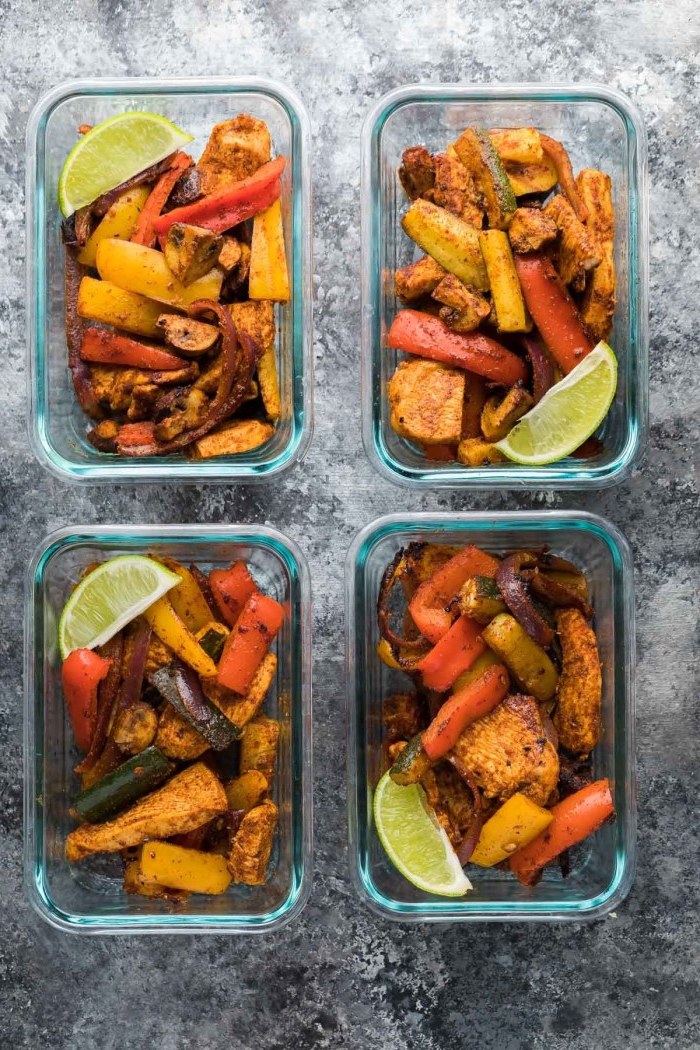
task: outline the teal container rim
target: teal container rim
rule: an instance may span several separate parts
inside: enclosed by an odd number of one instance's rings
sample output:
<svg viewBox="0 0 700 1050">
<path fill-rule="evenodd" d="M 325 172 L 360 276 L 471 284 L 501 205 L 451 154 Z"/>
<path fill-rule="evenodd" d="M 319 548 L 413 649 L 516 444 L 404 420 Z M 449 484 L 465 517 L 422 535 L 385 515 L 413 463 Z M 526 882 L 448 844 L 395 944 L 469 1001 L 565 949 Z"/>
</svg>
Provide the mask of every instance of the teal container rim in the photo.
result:
<svg viewBox="0 0 700 1050">
<path fill-rule="evenodd" d="M 28 427 L 30 446 L 38 461 L 60 479 L 92 483 L 170 481 L 181 483 L 239 481 L 249 484 L 274 479 L 304 458 L 313 435 L 313 339 L 312 186 L 310 162 L 311 125 L 304 104 L 297 92 L 275 80 L 259 77 L 122 77 L 73 79 L 60 84 L 41 96 L 29 116 L 26 137 L 26 286 L 28 313 L 26 340 L 28 396 Z M 273 458 L 257 463 L 247 462 L 245 453 L 235 459 L 188 463 L 157 456 L 128 461 L 105 456 L 104 462 L 78 463 L 64 456 L 53 447 L 48 429 L 48 411 L 44 392 L 47 349 L 43 342 L 47 295 L 46 277 L 47 257 L 46 216 L 59 205 L 47 203 L 41 167 L 44 154 L 44 135 L 47 122 L 55 108 L 69 98 L 84 95 L 97 96 L 122 95 L 131 97 L 150 94 L 185 95 L 243 94 L 251 92 L 267 96 L 282 106 L 292 128 L 292 267 L 295 287 L 292 338 L 292 393 L 291 436 L 285 447 Z"/>
<path fill-rule="evenodd" d="M 24 678 L 24 891 L 34 911 L 52 926 L 64 932 L 84 934 L 201 933 L 245 934 L 270 932 L 290 923 L 302 912 L 311 894 L 313 873 L 313 735 L 312 718 L 311 587 L 308 563 L 298 544 L 274 528 L 254 525 L 166 525 L 162 526 L 117 524 L 100 526 L 69 526 L 50 532 L 33 552 L 25 577 Z M 36 786 L 41 780 L 43 758 L 35 745 L 43 736 L 43 701 L 37 701 L 37 695 L 43 696 L 44 649 L 38 652 L 35 644 L 41 635 L 40 614 L 43 608 L 41 585 L 46 564 L 57 551 L 84 544 L 144 547 L 151 543 L 246 544 L 269 550 L 280 558 L 289 574 L 291 601 L 297 623 L 293 647 L 292 691 L 298 702 L 292 709 L 292 796 L 296 813 L 291 884 L 286 898 L 276 909 L 259 915 L 189 916 L 180 914 L 103 917 L 99 915 L 74 915 L 54 906 L 46 885 L 43 846 L 43 809 L 36 799 Z"/>
<path fill-rule="evenodd" d="M 361 371 L 362 393 L 362 436 L 366 454 L 378 473 L 392 482 L 405 487 L 530 489 L 545 487 L 555 489 L 603 489 L 627 479 L 645 451 L 648 437 L 648 145 L 644 121 L 636 105 L 624 93 L 601 83 L 522 82 L 487 85 L 448 83 L 406 85 L 396 88 L 380 98 L 365 117 L 361 133 L 362 349 Z M 628 339 L 635 366 L 630 372 L 626 411 L 627 429 L 625 444 L 614 461 L 600 466 L 572 465 L 570 461 L 543 467 L 523 467 L 516 464 L 468 468 L 460 467 L 409 466 L 393 456 L 384 439 L 381 422 L 382 392 L 380 370 L 375 362 L 383 347 L 380 311 L 380 231 L 377 189 L 379 178 L 378 146 L 384 126 L 391 115 L 404 106 L 417 102 L 490 102 L 503 100 L 575 103 L 596 101 L 613 109 L 624 123 L 630 145 L 628 165 L 630 194 L 628 237 L 630 316 Z"/>
<path fill-rule="evenodd" d="M 624 534 L 608 520 L 595 514 L 582 511 L 440 512 L 395 513 L 377 518 L 358 532 L 349 549 L 345 562 L 346 598 L 346 701 L 348 828 L 349 863 L 352 882 L 360 899 L 379 917 L 404 922 L 580 922 L 603 918 L 623 901 L 633 885 L 636 864 L 635 694 L 634 673 L 635 646 L 634 569 L 632 553 Z M 624 723 L 624 740 L 616 746 L 616 760 L 625 772 L 625 781 L 615 786 L 616 810 L 625 805 L 624 847 L 616 852 L 615 871 L 605 891 L 585 900 L 552 902 L 544 901 L 506 902 L 439 899 L 418 903 L 396 901 L 379 891 L 373 882 L 368 861 L 367 834 L 372 809 L 368 797 L 365 754 L 360 746 L 365 714 L 358 702 L 358 692 L 364 688 L 362 671 L 366 650 L 366 634 L 357 622 L 356 608 L 364 592 L 363 568 L 375 544 L 396 533 L 434 534 L 430 538 L 438 542 L 441 534 L 457 531 L 467 534 L 490 532 L 495 534 L 532 527 L 553 535 L 562 528 L 591 533 L 604 541 L 611 554 L 620 597 L 614 609 L 617 643 L 615 706 L 620 709 Z"/>
</svg>

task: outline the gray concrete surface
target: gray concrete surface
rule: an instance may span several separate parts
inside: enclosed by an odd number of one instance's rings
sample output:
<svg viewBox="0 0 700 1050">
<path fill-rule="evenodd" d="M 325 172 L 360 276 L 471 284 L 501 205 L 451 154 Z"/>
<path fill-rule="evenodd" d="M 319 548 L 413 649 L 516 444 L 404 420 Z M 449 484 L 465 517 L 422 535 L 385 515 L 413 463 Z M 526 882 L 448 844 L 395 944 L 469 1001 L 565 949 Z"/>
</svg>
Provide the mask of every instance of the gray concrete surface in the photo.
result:
<svg viewBox="0 0 700 1050">
<path fill-rule="evenodd" d="M 697 561 L 698 320 L 700 245 L 698 233 L 699 17 L 695 0 L 581 0 L 567 4 L 445 1 L 439 5 L 338 3 L 334 0 L 114 3 L 109 0 L 2 0 L 0 32 L 0 343 L 5 362 L 0 406 L 4 619 L 0 642 L 0 1045 L 55 1050 L 208 1047 L 424 1050 L 479 1046 L 505 1050 L 700 1047 L 698 1008 L 698 805 Z M 583 927 L 402 927 L 378 921 L 355 898 L 346 872 L 341 565 L 350 538 L 370 518 L 393 509 L 469 508 L 584 507 L 604 513 L 624 529 L 635 551 L 638 590 L 639 872 L 633 892 L 614 917 Z M 66 522 L 250 521 L 274 523 L 301 543 L 311 561 L 315 592 L 316 872 L 313 898 L 299 922 L 266 939 L 79 939 L 54 932 L 30 912 L 21 890 L 21 578 L 29 553 L 45 532 Z M 597 80 L 620 87 L 638 103 L 648 124 L 651 166 L 651 437 L 648 458 L 626 485 L 601 495 L 411 495 L 382 483 L 365 460 L 359 434 L 358 155 L 361 118 L 375 98 L 397 84 L 424 81 L 531 80 Z M 317 431 L 306 463 L 275 488 L 69 488 L 50 478 L 32 459 L 25 435 L 23 223 L 25 123 L 35 99 L 50 86 L 75 75 L 250 73 L 285 79 L 303 95 L 314 127 Z"/>
</svg>

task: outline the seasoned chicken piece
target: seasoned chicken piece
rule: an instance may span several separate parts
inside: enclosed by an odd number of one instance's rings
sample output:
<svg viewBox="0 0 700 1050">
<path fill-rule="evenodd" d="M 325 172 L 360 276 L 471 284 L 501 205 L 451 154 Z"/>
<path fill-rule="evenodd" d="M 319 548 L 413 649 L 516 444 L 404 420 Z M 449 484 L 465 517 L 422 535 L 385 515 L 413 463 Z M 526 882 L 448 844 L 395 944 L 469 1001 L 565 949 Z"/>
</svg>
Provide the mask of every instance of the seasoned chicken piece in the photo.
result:
<svg viewBox="0 0 700 1050">
<path fill-rule="evenodd" d="M 86 824 L 69 833 L 66 842 L 66 857 L 69 862 L 75 862 L 96 853 L 115 852 L 151 839 L 164 839 L 199 827 L 227 809 L 228 804 L 223 786 L 211 770 L 201 762 L 182 771 L 160 788 L 146 796 L 112 820 L 99 824 Z"/>
<path fill-rule="evenodd" d="M 267 125 L 261 120 L 247 114 L 240 114 L 234 118 L 215 125 L 211 132 L 207 145 L 197 165 L 197 170 L 201 176 L 200 188 L 202 194 L 209 195 L 221 192 L 234 183 L 251 175 L 271 158 L 271 141 Z"/>
<path fill-rule="evenodd" d="M 483 225 L 483 213 L 479 203 L 480 199 L 471 172 L 462 164 L 453 147 L 449 147 L 445 153 L 437 153 L 433 158 L 435 181 L 432 196 L 432 201 L 478 228 Z"/>
<path fill-rule="evenodd" d="M 134 422 L 141 421 L 151 418 L 154 407 L 162 391 L 156 384 L 150 383 L 146 383 L 135 386 L 133 389 L 129 406 L 127 410 L 127 419 Z"/>
<path fill-rule="evenodd" d="M 208 750 L 210 746 L 207 740 L 167 702 L 159 715 L 158 726 L 154 745 L 159 748 L 166 757 L 180 761 L 191 761 L 198 758 Z"/>
<path fill-rule="evenodd" d="M 404 150 L 398 174 L 401 184 L 410 200 L 414 200 L 431 192 L 435 182 L 435 171 L 433 158 L 427 149 L 422 146 L 414 146 Z"/>
<path fill-rule="evenodd" d="M 221 425 L 193 443 L 187 453 L 191 459 L 204 459 L 218 456 L 238 454 L 253 450 L 268 441 L 274 435 L 274 428 L 271 424 L 255 419 L 234 419 Z"/>
<path fill-rule="evenodd" d="M 274 305 L 270 300 L 251 300 L 231 304 L 227 307 L 231 313 L 239 337 L 248 338 L 255 347 L 258 360 L 267 347 L 274 345 L 276 332 L 275 328 Z"/>
<path fill-rule="evenodd" d="M 383 703 L 382 717 L 386 730 L 388 743 L 393 743 L 399 740 L 408 740 L 425 727 L 426 722 L 423 704 L 419 697 L 416 693 L 398 693 L 386 697 Z"/>
<path fill-rule="evenodd" d="M 167 372 L 161 371 L 149 371 L 118 366 L 90 365 L 93 387 L 97 400 L 114 412 L 127 412 L 130 407 L 135 388 L 142 385 L 159 386 L 183 384 L 195 380 L 200 370 L 194 362 L 179 369 Z"/>
<path fill-rule="evenodd" d="M 448 762 L 440 762 L 425 773 L 420 782 L 426 793 L 427 800 L 454 847 L 458 847 L 473 824 L 475 815 L 472 795 L 464 782 Z"/>
<path fill-rule="evenodd" d="M 489 315 L 491 307 L 487 299 L 469 288 L 453 274 L 447 274 L 433 290 L 432 297 L 437 301 L 444 304 L 439 314 L 441 318 L 449 327 L 461 332 L 475 330 Z"/>
<path fill-rule="evenodd" d="M 558 194 L 548 202 L 544 209 L 544 214 L 554 220 L 560 235 L 558 250 L 558 272 L 563 282 L 568 285 L 572 284 L 576 290 L 583 290 L 586 272 L 598 266 L 602 259 L 601 251 L 595 239 L 579 219 L 569 201 L 563 195 Z"/>
<path fill-rule="evenodd" d="M 263 703 L 276 673 L 277 665 L 277 656 L 273 653 L 267 653 L 254 676 L 246 696 L 242 697 L 219 684 L 216 679 L 202 678 L 201 682 L 203 690 L 208 699 L 212 701 L 233 724 L 241 728 L 255 717 Z"/>
<path fill-rule="evenodd" d="M 472 775 L 486 797 L 505 801 L 519 790 L 537 804 L 544 805 L 556 787 L 559 773 L 559 761 L 556 748 L 546 736 L 541 712 L 536 700 L 531 696 L 517 694 L 506 697 L 491 713 L 471 724 L 462 734 L 455 745 L 454 753 Z"/>
<path fill-rule="evenodd" d="M 479 437 L 462 439 L 458 445 L 458 461 L 469 466 L 483 466 L 505 462 L 506 458 L 495 445 Z"/>
<path fill-rule="evenodd" d="M 389 384 L 389 401 L 391 408 L 391 425 L 398 434 L 409 439 L 429 445 L 456 443 L 460 440 L 464 391 L 464 373 L 429 360 L 413 359 L 399 364 Z"/>
<path fill-rule="evenodd" d="M 409 302 L 431 293 L 447 273 L 440 264 L 427 255 L 417 261 L 400 269 L 395 272 L 395 286 L 396 294 L 402 301 Z"/>
<path fill-rule="evenodd" d="M 239 767 L 240 774 L 253 770 L 257 770 L 263 774 L 270 783 L 273 779 L 280 729 L 279 721 L 271 718 L 259 716 L 247 724 L 241 743 Z"/>
<path fill-rule="evenodd" d="M 556 240 L 558 231 L 557 226 L 553 218 L 541 209 L 520 207 L 515 211 L 508 230 L 508 235 L 513 251 L 519 253 L 538 251 L 546 244 Z"/>
<path fill-rule="evenodd" d="M 155 635 L 152 633 L 150 638 L 146 661 L 144 674 L 147 680 L 150 681 L 150 676 L 157 670 L 162 667 L 167 665 L 173 661 L 175 655 L 172 650 Z"/>
<path fill-rule="evenodd" d="M 603 260 L 595 270 L 587 275 L 586 286 L 581 305 L 581 315 L 592 336 L 597 340 L 609 338 L 616 304 L 616 275 L 614 261 L 614 213 L 610 178 L 606 173 L 592 169 L 584 169 L 579 174 L 576 181 L 577 189 L 588 211 L 586 227 L 597 240 Z"/>
<path fill-rule="evenodd" d="M 236 833 L 232 843 L 227 865 L 234 882 L 250 885 L 264 885 L 274 833 L 278 820 L 278 807 L 270 800 L 265 800 L 262 804 L 253 808 L 244 816 L 239 829 Z"/>
<path fill-rule="evenodd" d="M 602 675 L 595 634 L 579 610 L 571 608 L 556 610 L 556 623 L 562 650 L 562 667 L 556 694 L 557 707 L 554 717 L 554 723 L 562 746 L 576 755 L 586 755 L 596 746 L 600 733 L 600 715 L 602 696 Z"/>
</svg>

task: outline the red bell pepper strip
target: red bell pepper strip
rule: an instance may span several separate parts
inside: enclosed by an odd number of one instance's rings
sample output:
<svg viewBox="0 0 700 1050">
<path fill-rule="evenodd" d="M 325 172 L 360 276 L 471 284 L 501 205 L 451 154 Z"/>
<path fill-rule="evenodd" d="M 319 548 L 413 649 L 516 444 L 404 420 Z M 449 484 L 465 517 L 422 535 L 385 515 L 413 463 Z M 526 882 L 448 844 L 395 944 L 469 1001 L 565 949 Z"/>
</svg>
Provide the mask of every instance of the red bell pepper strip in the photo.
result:
<svg viewBox="0 0 700 1050">
<path fill-rule="evenodd" d="M 281 194 L 280 178 L 286 162 L 285 157 L 278 157 L 259 168 L 254 174 L 233 184 L 230 188 L 220 193 L 208 196 L 191 204 L 170 211 L 155 221 L 154 228 L 157 235 L 165 234 L 173 222 L 181 222 L 207 228 L 215 232 L 223 232 L 269 207 Z"/>
<path fill-rule="evenodd" d="M 230 626 L 234 627 L 248 599 L 254 594 L 258 593 L 258 589 L 248 570 L 247 565 L 242 561 L 237 561 L 228 569 L 211 571 L 209 575 L 209 582 L 214 600 L 224 622 Z"/>
<path fill-rule="evenodd" d="M 256 593 L 249 597 L 231 633 L 227 639 L 219 662 L 217 680 L 219 684 L 241 695 L 246 695 L 257 670 L 282 624 L 284 616 L 283 608 L 278 602 L 266 595 Z"/>
<path fill-rule="evenodd" d="M 505 666 L 498 664 L 489 667 L 482 676 L 455 693 L 442 705 L 426 730 L 422 734 L 422 748 L 433 761 L 437 761 L 453 748 L 462 732 L 473 722 L 489 713 L 507 694 L 509 686 L 509 676 Z"/>
<path fill-rule="evenodd" d="M 97 719 L 97 697 L 98 685 L 108 674 L 112 661 L 104 658 L 89 649 L 76 649 L 67 656 L 62 665 L 62 684 L 67 707 L 76 743 L 83 752 L 88 752 Z"/>
<path fill-rule="evenodd" d="M 141 422 L 125 423 L 120 426 L 115 440 L 118 452 L 124 455 L 147 455 L 154 454 L 157 450 L 157 443 L 155 437 L 155 423 L 151 420 Z"/>
<path fill-rule="evenodd" d="M 594 347 L 583 326 L 574 303 L 550 260 L 539 252 L 525 255 L 514 254 L 516 271 L 528 309 L 548 349 L 563 372 L 567 375 Z"/>
<path fill-rule="evenodd" d="M 456 461 L 457 457 L 457 446 L 449 444 L 440 444 L 436 445 L 423 445 L 422 447 L 426 459 L 431 462 L 445 462 Z"/>
<path fill-rule="evenodd" d="M 500 384 L 512 386 L 528 377 L 525 363 L 513 353 L 494 340 L 478 332 L 460 333 L 453 331 L 437 317 L 412 309 L 406 309 L 399 312 L 393 322 L 388 334 L 388 347 L 465 369 Z"/>
<path fill-rule="evenodd" d="M 515 852 L 510 859 L 510 867 L 522 884 L 531 885 L 535 883 L 542 868 L 566 850 L 596 831 L 615 812 L 608 780 L 603 779 L 590 784 L 556 804 L 551 810 L 554 819 L 543 832 L 532 841 Z"/>
<path fill-rule="evenodd" d="M 469 669 L 476 659 L 487 649 L 481 635 L 484 627 L 465 615 L 458 618 L 448 631 L 416 666 L 417 670 L 421 671 L 425 687 L 442 693 L 450 688 L 460 674 Z"/>
<path fill-rule="evenodd" d="M 148 370 L 171 371 L 183 368 L 188 362 L 177 356 L 162 349 L 102 328 L 90 327 L 83 332 L 80 350 L 81 360 L 112 365 L 124 365 Z"/>
<path fill-rule="evenodd" d="M 478 575 L 495 578 L 500 563 L 489 554 L 474 546 L 469 546 L 458 553 L 419 586 L 409 604 L 409 612 L 418 629 L 427 639 L 435 644 L 448 632 L 456 614 L 446 608 L 455 597 L 462 586 L 470 576 Z"/>
<path fill-rule="evenodd" d="M 159 177 L 152 190 L 140 214 L 136 228 L 130 241 L 149 247 L 153 247 L 156 240 L 155 222 L 161 214 L 175 185 L 183 172 L 193 164 L 192 157 L 182 152 L 178 152 L 173 159 L 172 166 Z"/>
</svg>

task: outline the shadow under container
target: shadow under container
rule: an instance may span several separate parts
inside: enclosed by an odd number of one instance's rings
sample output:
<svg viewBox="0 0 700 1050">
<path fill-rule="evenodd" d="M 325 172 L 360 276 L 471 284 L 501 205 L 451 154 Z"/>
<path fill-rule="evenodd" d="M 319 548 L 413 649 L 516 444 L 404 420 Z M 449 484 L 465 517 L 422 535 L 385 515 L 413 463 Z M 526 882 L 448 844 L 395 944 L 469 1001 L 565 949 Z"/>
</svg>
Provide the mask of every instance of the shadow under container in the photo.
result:
<svg viewBox="0 0 700 1050">
<path fill-rule="evenodd" d="M 311 720 L 310 583 L 306 561 L 296 545 L 271 528 L 244 526 L 99 527 L 64 529 L 47 537 L 33 556 L 27 579 L 25 659 L 25 886 L 31 905 L 50 924 L 62 930 L 83 933 L 237 933 L 274 931 L 300 914 L 311 890 L 312 832 L 312 737 Z M 61 661 L 57 646 L 57 628 L 62 607 L 82 570 L 90 563 L 127 553 L 169 556 L 206 571 L 244 558 L 261 589 L 282 603 L 287 614 L 275 644 L 278 661 L 277 674 L 266 699 L 264 712 L 280 721 L 281 729 L 273 795 L 280 814 L 266 885 L 254 887 L 233 885 L 221 896 L 192 895 L 177 910 L 166 902 L 124 894 L 119 855 L 101 855 L 70 866 L 63 853 L 67 834 L 76 826 L 68 811 L 79 787 L 73 768 L 79 759 L 66 714 L 61 685 Z"/>
<path fill-rule="evenodd" d="M 347 557 L 346 573 L 349 839 L 351 868 L 356 889 L 373 911 L 385 917 L 409 922 L 472 921 L 559 921 L 598 918 L 610 912 L 624 899 L 633 881 L 636 841 L 636 800 L 634 747 L 634 601 L 632 557 L 625 538 L 613 525 L 599 517 L 581 512 L 515 513 L 412 514 L 384 516 L 358 534 Z M 377 599 L 383 572 L 401 546 L 416 542 L 466 546 L 472 544 L 494 552 L 549 545 L 553 552 L 575 561 L 587 575 L 603 674 L 602 737 L 593 754 L 593 779 L 609 777 L 617 818 L 571 852 L 571 872 L 565 880 L 557 869 L 549 867 L 535 887 L 523 887 L 512 874 L 471 865 L 466 869 L 474 889 L 462 899 L 441 898 L 415 888 L 390 863 L 375 832 L 372 811 L 373 792 L 384 770 L 382 697 L 407 689 L 407 676 L 387 668 L 378 657 Z"/>
<path fill-rule="evenodd" d="M 261 78 L 130 79 L 70 81 L 50 91 L 35 106 L 27 128 L 27 327 L 29 427 L 31 447 L 41 463 L 62 479 L 82 481 L 244 481 L 248 483 L 275 477 L 302 458 L 310 442 L 313 424 L 313 366 L 311 180 L 309 153 L 310 130 L 306 111 L 297 95 L 279 83 Z M 68 367 L 65 328 L 64 253 L 60 231 L 62 217 L 57 203 L 57 185 L 63 163 L 75 142 L 79 124 L 94 124 L 125 111 L 152 111 L 163 115 L 196 138 L 185 149 L 196 158 L 203 152 L 213 125 L 245 111 L 267 122 L 275 153 L 288 159 L 282 178 L 281 200 L 291 295 L 289 304 L 276 304 L 276 351 L 282 410 L 271 440 L 248 453 L 192 462 L 181 453 L 165 456 L 129 458 L 96 450 L 85 437 L 90 422 L 77 401 Z"/>
<path fill-rule="evenodd" d="M 402 87 L 382 97 L 366 118 L 362 134 L 362 385 L 363 439 L 366 453 L 380 473 L 393 482 L 413 487 L 516 488 L 602 488 L 627 478 L 645 447 L 648 423 L 648 292 L 647 143 L 643 120 L 634 105 L 620 92 L 603 85 L 508 84 L 488 86 L 434 85 Z M 591 459 L 568 458 L 544 467 L 525 467 L 512 462 L 476 467 L 428 461 L 418 446 L 397 435 L 390 425 L 387 385 L 403 355 L 386 347 L 386 336 L 400 305 L 394 293 L 394 272 L 422 254 L 400 227 L 408 203 L 397 174 L 404 148 L 422 143 L 432 152 L 444 151 L 466 126 L 477 124 L 487 128 L 532 126 L 561 141 L 569 152 L 575 173 L 584 167 L 601 168 L 611 176 L 616 225 L 615 260 L 617 275 L 617 305 L 610 342 L 618 360 L 618 389 L 612 406 L 598 433 L 604 449 Z"/>
</svg>

